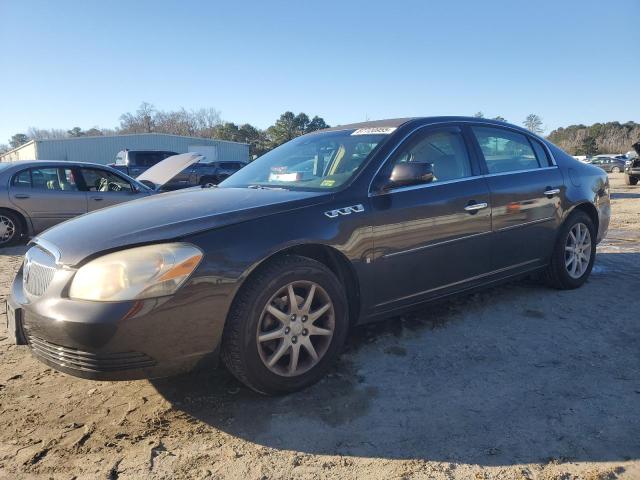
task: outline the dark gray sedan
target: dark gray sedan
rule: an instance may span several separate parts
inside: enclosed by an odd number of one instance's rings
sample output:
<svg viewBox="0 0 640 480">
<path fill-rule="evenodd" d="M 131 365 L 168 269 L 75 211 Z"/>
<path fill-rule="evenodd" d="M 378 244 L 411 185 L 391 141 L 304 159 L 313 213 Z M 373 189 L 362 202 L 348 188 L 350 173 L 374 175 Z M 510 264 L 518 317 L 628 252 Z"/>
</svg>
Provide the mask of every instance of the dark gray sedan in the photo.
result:
<svg viewBox="0 0 640 480">
<path fill-rule="evenodd" d="M 77 163 L 61 161 L 22 161 L 16 162 L 0 163 L 0 246 L 7 246 L 17 243 L 24 236 L 33 236 L 62 221 L 105 207 L 149 195 L 155 192 L 137 181 L 109 167 L 88 163 Z"/>
<path fill-rule="evenodd" d="M 265 154 L 214 188 L 195 188 L 159 195 L 85 215 L 51 229 L 34 239 L 14 282 L 7 306 L 8 332 L 14 343 L 27 343 L 35 355 L 47 365 L 70 374 L 93 379 L 134 379 L 171 375 L 191 369 L 212 355 L 219 356 L 238 379 L 257 391 L 274 395 L 294 391 L 320 380 L 336 360 L 351 326 L 398 314 L 416 305 L 533 273 L 543 273 L 551 286 L 560 289 L 579 288 L 588 278 L 595 259 L 597 243 L 606 235 L 610 217 L 608 174 L 594 166 L 578 162 L 545 139 L 505 122 L 463 117 L 434 117 L 388 120 L 336 127 L 299 137 Z"/>
</svg>

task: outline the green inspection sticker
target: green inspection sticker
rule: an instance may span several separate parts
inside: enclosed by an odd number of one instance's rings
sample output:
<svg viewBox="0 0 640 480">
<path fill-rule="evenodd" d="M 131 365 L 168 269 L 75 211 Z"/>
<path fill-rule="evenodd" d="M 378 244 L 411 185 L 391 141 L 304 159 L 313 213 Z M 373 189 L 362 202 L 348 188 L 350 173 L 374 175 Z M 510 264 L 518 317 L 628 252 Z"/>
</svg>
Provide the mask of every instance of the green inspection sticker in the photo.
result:
<svg viewBox="0 0 640 480">
<path fill-rule="evenodd" d="M 321 186 L 327 186 L 329 187 L 334 185 L 335 184 L 335 180 L 324 180 L 321 182 Z"/>
</svg>

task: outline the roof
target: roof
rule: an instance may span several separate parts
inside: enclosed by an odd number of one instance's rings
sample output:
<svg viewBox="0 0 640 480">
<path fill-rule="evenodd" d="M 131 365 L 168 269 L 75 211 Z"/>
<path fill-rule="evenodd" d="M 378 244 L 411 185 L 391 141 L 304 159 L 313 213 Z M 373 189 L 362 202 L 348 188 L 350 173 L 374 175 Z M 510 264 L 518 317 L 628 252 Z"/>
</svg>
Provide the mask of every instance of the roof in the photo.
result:
<svg viewBox="0 0 640 480">
<path fill-rule="evenodd" d="M 309 133 L 309 135 L 316 133 L 331 131 L 350 130 L 370 128 L 380 128 L 385 127 L 394 128 L 398 128 L 408 123 L 424 124 L 448 122 L 466 122 L 481 123 L 489 125 L 506 126 L 512 129 L 519 130 L 544 140 L 540 135 L 537 135 L 523 127 L 506 122 L 491 119 L 465 116 L 427 116 L 423 117 L 411 117 L 388 119 L 379 120 L 356 123 L 336 126 L 328 129 L 319 130 Z"/>
<path fill-rule="evenodd" d="M 412 120 L 417 119 L 412 117 L 408 117 L 406 118 L 402 118 L 388 119 L 369 121 L 350 124 L 340 125 L 326 129 L 320 130 L 324 132 L 329 131 L 334 131 L 354 129 L 371 128 L 389 127 L 396 128 Z"/>
<path fill-rule="evenodd" d="M 105 167 L 112 168 L 105 165 L 96 163 L 88 162 L 81 162 L 61 160 L 15 160 L 17 161 L 2 162 L 3 168 L 9 169 L 13 167 L 25 168 L 49 165 L 70 166 L 78 165 L 85 166 L 98 167 L 105 170 Z"/>
</svg>

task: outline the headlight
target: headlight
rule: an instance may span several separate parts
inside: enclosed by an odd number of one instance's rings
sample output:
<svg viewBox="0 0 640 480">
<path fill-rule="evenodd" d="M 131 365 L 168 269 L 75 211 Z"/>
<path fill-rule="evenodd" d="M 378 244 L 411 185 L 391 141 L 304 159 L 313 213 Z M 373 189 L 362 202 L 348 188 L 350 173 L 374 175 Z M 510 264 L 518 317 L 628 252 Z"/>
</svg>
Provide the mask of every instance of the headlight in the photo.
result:
<svg viewBox="0 0 640 480">
<path fill-rule="evenodd" d="M 69 296 L 75 299 L 99 301 L 120 301 L 158 297 L 173 294 L 187 279 L 201 261 L 203 254 L 197 247 L 184 243 L 173 243 L 171 244 L 159 244 L 133 248 L 105 255 L 94 260 L 81 267 L 75 275 L 70 288 Z"/>
</svg>

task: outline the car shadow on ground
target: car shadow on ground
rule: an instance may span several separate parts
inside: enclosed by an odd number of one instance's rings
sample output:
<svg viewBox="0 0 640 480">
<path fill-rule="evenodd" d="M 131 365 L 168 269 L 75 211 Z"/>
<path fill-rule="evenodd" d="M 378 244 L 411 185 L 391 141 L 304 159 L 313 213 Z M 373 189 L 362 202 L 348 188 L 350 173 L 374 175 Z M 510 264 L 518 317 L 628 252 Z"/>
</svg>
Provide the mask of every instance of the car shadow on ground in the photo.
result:
<svg viewBox="0 0 640 480">
<path fill-rule="evenodd" d="M 316 454 L 336 454 L 369 457 L 461 462 L 470 464 L 501 465 L 558 460 L 620 461 L 640 458 L 640 358 L 638 347 L 640 326 L 623 304 L 610 300 L 633 294 L 640 284 L 639 253 L 601 253 L 590 281 L 580 290 L 558 292 L 533 281 L 520 281 L 425 307 L 412 314 L 373 325 L 354 328 L 338 365 L 322 382 L 304 391 L 283 397 L 265 398 L 241 386 L 225 369 L 202 369 L 181 377 L 153 381 L 156 390 L 176 408 L 213 427 L 261 445 Z"/>
</svg>

